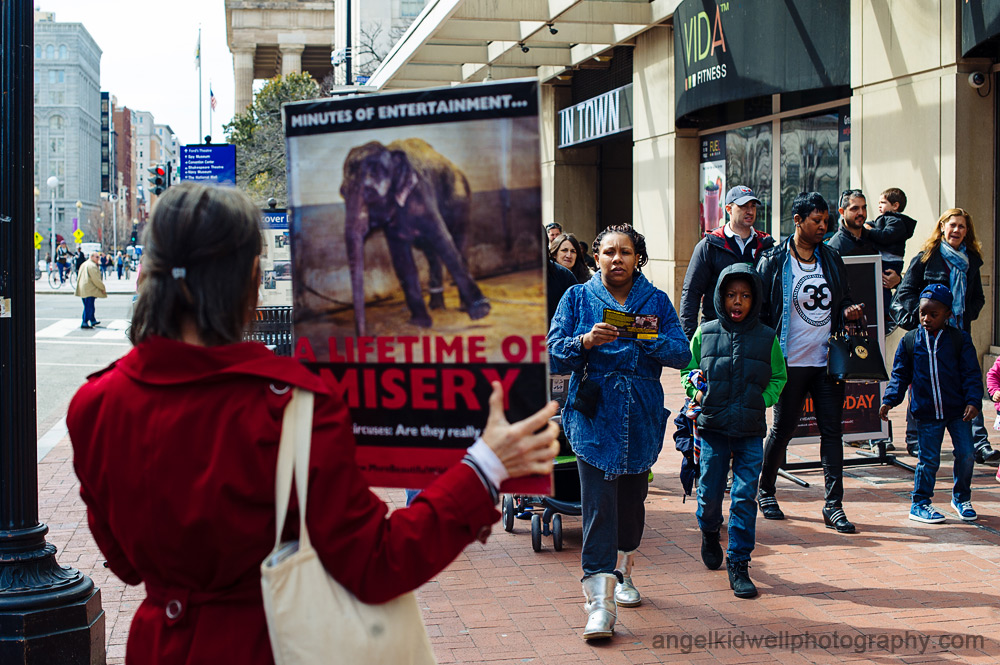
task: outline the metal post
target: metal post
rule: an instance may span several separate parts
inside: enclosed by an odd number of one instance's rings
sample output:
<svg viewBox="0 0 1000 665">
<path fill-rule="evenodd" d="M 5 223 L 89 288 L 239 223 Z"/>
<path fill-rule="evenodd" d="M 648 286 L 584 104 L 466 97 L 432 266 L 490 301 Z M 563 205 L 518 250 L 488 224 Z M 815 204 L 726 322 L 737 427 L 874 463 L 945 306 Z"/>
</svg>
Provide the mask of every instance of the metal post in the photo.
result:
<svg viewBox="0 0 1000 665">
<path fill-rule="evenodd" d="M 347 25 L 346 32 L 345 71 L 345 85 L 353 85 L 352 64 L 352 50 L 353 46 L 352 31 L 352 0 L 346 0 L 346 21 Z"/>
<path fill-rule="evenodd" d="M 50 189 L 51 195 L 50 239 L 51 243 L 52 261 L 56 262 L 56 245 L 55 222 L 55 194 L 58 183 L 56 176 L 50 176 L 47 181 L 47 185 Z"/>
<path fill-rule="evenodd" d="M 5 301 L 0 318 L 0 663 L 7 665 L 38 665 L 45 663 L 91 664 L 105 661 L 105 619 L 100 602 L 100 593 L 89 578 L 56 562 L 56 549 L 44 539 L 49 528 L 38 521 L 38 504 L 36 407 L 34 274 L 31 262 L 34 218 L 31 209 L 33 182 L 33 6 L 26 2 L 0 2 L 0 297 Z"/>
</svg>

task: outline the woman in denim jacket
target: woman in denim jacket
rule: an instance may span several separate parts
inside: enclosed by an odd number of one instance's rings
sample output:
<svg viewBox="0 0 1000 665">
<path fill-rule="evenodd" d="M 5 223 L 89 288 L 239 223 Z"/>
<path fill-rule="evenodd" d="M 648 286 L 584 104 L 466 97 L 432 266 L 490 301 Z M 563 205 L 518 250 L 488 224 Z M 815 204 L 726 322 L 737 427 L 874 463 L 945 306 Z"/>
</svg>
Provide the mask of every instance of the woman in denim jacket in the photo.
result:
<svg viewBox="0 0 1000 665">
<path fill-rule="evenodd" d="M 572 372 L 562 423 L 577 457 L 581 480 L 584 537 L 582 550 L 583 584 L 588 620 L 583 636 L 585 640 L 612 636 L 617 605 L 632 607 L 639 605 L 641 597 L 631 582 L 631 568 L 644 528 L 644 503 L 648 487 L 648 472 L 661 450 L 667 418 L 660 376 L 664 366 L 680 369 L 691 359 L 688 343 L 670 299 L 639 272 L 648 259 L 644 237 L 628 225 L 608 227 L 596 237 L 593 247 L 600 271 L 586 283 L 571 287 L 560 301 L 548 335 L 549 353 L 556 371 Z M 655 339 L 619 339 L 619 329 L 604 322 L 604 309 L 657 317 L 658 333 Z M 585 378 L 595 392 L 588 401 L 588 390 L 579 391 Z"/>
</svg>

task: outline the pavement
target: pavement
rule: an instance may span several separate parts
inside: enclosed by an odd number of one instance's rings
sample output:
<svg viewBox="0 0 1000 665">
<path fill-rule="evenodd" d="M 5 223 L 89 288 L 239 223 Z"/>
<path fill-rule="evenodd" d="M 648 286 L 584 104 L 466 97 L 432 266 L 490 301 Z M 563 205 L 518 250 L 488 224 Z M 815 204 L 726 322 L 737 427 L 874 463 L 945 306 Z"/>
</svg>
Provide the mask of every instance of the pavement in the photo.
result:
<svg viewBox="0 0 1000 665">
<path fill-rule="evenodd" d="M 105 285 L 106 291 L 110 294 L 115 293 L 119 294 L 132 293 L 136 292 L 137 273 L 133 270 L 128 278 L 118 279 L 115 272 L 109 272 L 103 281 Z M 48 274 L 43 272 L 40 279 L 35 281 L 35 294 L 63 294 L 73 296 L 75 287 L 68 282 L 63 284 L 57 288 L 53 288 L 49 285 L 48 278 Z"/>
<path fill-rule="evenodd" d="M 1000 662 L 1000 573 L 1000 484 L 995 479 L 996 467 L 975 466 L 973 499 L 980 521 L 965 524 L 950 510 L 951 462 L 947 454 L 938 475 L 936 504 L 949 518 L 944 524 L 924 525 L 907 520 L 912 472 L 891 465 L 847 468 L 845 509 L 859 533 L 846 536 L 824 528 L 821 516 L 823 479 L 819 471 L 800 474 L 811 486 L 803 489 L 779 478 L 778 497 L 788 520 L 776 522 L 757 519 L 757 544 L 750 572 L 761 593 L 755 600 L 735 599 L 724 570 L 708 571 L 700 561 L 700 534 L 694 516 L 696 504 L 691 497 L 685 503 L 678 475 L 680 459 L 668 436 L 646 501 L 646 529 L 632 578 L 645 599 L 638 609 L 620 608 L 614 639 L 587 644 L 580 637 L 585 621 L 580 583 L 580 518 L 564 517 L 564 550 L 555 553 L 550 538 L 543 538 L 543 551 L 532 551 L 529 522 L 516 521 L 514 533 L 506 533 L 498 523 L 486 545 L 472 544 L 454 563 L 418 591 L 418 599 L 438 662 L 507 664 L 760 663 L 991 663 Z M 127 587 L 102 566 L 103 558 L 90 536 L 73 469 L 69 439 L 65 437 L 38 463 L 40 520 L 50 526 L 49 541 L 58 547 L 58 563 L 83 570 L 100 587 L 106 619 L 107 663 L 123 664 L 129 621 L 144 596 L 143 587 Z M 668 406 L 681 404 L 679 382 L 672 371 L 664 374 Z M 817 444 L 790 447 L 789 460 L 818 458 Z M 403 490 L 377 490 L 395 509 L 403 505 Z M 902 407 L 893 411 L 896 441 L 903 439 Z M 845 457 L 857 456 L 856 449 L 845 448 Z"/>
</svg>

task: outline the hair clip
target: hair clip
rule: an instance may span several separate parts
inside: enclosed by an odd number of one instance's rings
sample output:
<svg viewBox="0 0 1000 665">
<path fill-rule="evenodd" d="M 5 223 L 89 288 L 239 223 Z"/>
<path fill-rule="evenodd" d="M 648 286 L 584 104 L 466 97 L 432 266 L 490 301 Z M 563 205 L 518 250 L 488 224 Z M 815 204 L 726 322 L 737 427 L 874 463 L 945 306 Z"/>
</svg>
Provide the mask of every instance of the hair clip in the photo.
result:
<svg viewBox="0 0 1000 665">
<path fill-rule="evenodd" d="M 186 277 L 186 268 L 182 267 L 176 267 L 171 269 L 171 274 L 174 279 L 180 279 Z"/>
</svg>

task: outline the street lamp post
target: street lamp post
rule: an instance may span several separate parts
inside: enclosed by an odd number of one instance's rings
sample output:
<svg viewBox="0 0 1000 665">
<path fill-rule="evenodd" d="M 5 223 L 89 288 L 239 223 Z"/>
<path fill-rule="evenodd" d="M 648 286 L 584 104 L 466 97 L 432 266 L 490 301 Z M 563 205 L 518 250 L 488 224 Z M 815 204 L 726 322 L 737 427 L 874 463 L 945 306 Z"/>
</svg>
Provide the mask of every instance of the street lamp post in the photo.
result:
<svg viewBox="0 0 1000 665">
<path fill-rule="evenodd" d="M 51 214 L 50 231 L 51 251 L 52 261 L 56 261 L 56 245 L 55 222 L 55 200 L 56 190 L 59 183 L 57 176 L 50 176 L 46 182 L 47 186 L 50 190 L 51 194 Z"/>
<path fill-rule="evenodd" d="M 0 298 L 10 305 L 0 317 L 0 663 L 7 665 L 36 665 L 47 664 L 86 665 L 105 662 L 105 616 L 101 608 L 100 593 L 89 577 L 56 561 L 56 547 L 44 539 L 49 528 L 39 521 L 35 325 L 35 301 L 31 243 L 34 223 L 30 205 L 33 182 L 34 143 L 33 112 L 33 8 L 28 2 L 0 2 L 0 268 Z M 56 178 L 52 178 L 53 240 Z"/>
</svg>

